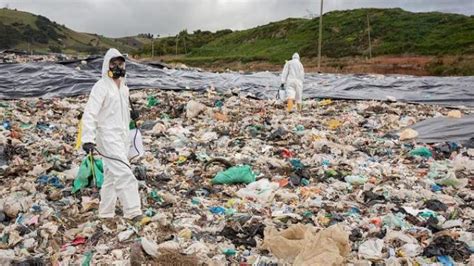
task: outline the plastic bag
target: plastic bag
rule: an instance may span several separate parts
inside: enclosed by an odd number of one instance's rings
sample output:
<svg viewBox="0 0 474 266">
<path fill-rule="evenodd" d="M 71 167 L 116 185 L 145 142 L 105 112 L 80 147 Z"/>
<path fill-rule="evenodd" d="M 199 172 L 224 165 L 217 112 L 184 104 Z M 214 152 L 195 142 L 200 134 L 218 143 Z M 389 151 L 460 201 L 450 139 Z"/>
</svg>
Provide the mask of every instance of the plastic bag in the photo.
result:
<svg viewBox="0 0 474 266">
<path fill-rule="evenodd" d="M 159 254 L 158 247 L 158 246 L 154 241 L 149 239 L 145 237 L 142 237 L 141 240 L 141 244 L 144 251 L 149 255 L 155 258 L 157 258 Z"/>
<path fill-rule="evenodd" d="M 330 130 L 334 130 L 338 128 L 342 125 L 342 122 L 336 119 L 332 119 L 327 122 L 327 126 Z"/>
<path fill-rule="evenodd" d="M 254 172 L 252 171 L 251 167 L 247 165 L 242 165 L 244 166 L 235 166 L 228 169 L 224 171 L 218 173 L 212 180 L 212 184 L 234 184 L 243 183 L 248 184 L 256 181 L 256 176 Z"/>
<path fill-rule="evenodd" d="M 348 175 L 350 176 L 346 176 L 344 179 L 346 182 L 355 185 L 361 185 L 365 184 L 368 180 L 368 178 L 356 175 Z"/>
<path fill-rule="evenodd" d="M 271 182 L 267 179 L 262 179 L 260 180 L 252 183 L 241 189 L 236 193 L 238 197 L 244 198 L 248 198 L 255 199 L 260 202 L 264 203 L 269 201 L 273 198 L 275 190 L 279 187 L 278 183 Z"/>
<path fill-rule="evenodd" d="M 298 224 L 290 226 L 288 229 L 278 232 L 275 228 L 269 227 L 265 229 L 262 248 L 270 251 L 273 255 L 286 262 L 295 265 L 343 265 L 345 260 L 351 249 L 349 242 L 349 234 L 343 230 L 341 225 L 335 225 L 316 233 L 314 227 L 308 225 Z"/>
<path fill-rule="evenodd" d="M 73 183 L 72 193 L 75 193 L 80 190 L 93 184 L 99 188 L 102 186 L 104 178 L 103 173 L 103 163 L 101 159 L 96 159 L 89 155 L 83 159 L 76 177 Z"/>
<path fill-rule="evenodd" d="M 371 239 L 366 241 L 359 246 L 358 255 L 363 258 L 367 259 L 371 259 L 375 260 L 382 259 L 383 255 L 382 250 L 384 246 L 384 241 L 380 239 Z"/>
<path fill-rule="evenodd" d="M 446 255 L 450 256 L 457 262 L 462 262 L 469 259 L 471 252 L 467 244 L 461 241 L 453 239 L 452 237 L 446 235 L 440 236 L 436 238 L 425 248 L 423 252 L 423 256 L 430 257 L 444 256 Z"/>
<path fill-rule="evenodd" d="M 276 97 L 277 101 L 285 101 L 287 98 L 287 94 L 286 89 L 280 87 L 278 90 Z"/>
<path fill-rule="evenodd" d="M 206 106 L 200 103 L 193 100 L 192 100 L 188 102 L 186 106 L 186 117 L 188 118 L 192 118 L 196 117 L 202 112 L 206 109 Z"/>
<path fill-rule="evenodd" d="M 438 179 L 435 180 L 435 183 L 439 185 L 447 186 L 451 186 L 457 189 L 463 188 L 467 186 L 469 182 L 470 181 L 466 178 L 459 178 L 461 179 L 456 178 L 456 177 L 455 173 L 450 171 L 450 172 L 447 173 L 445 177 Z"/>
<path fill-rule="evenodd" d="M 153 96 L 151 95 L 147 97 L 147 107 L 150 108 L 156 106 L 161 102 Z"/>
<path fill-rule="evenodd" d="M 412 156 L 418 156 L 426 158 L 429 158 L 433 156 L 431 151 L 427 148 L 425 147 L 418 147 L 409 152 L 409 155 Z"/>
<path fill-rule="evenodd" d="M 143 156 L 144 152 L 143 140 L 142 136 L 141 131 L 136 128 L 129 130 L 129 135 L 131 143 L 131 145 L 128 154 L 128 158 L 130 159 Z"/>
<path fill-rule="evenodd" d="M 407 226 L 406 221 L 405 223 L 403 214 L 399 213 L 395 214 L 395 215 L 391 213 L 386 215 L 385 215 L 383 219 L 383 224 L 391 228 L 406 228 Z"/>
</svg>

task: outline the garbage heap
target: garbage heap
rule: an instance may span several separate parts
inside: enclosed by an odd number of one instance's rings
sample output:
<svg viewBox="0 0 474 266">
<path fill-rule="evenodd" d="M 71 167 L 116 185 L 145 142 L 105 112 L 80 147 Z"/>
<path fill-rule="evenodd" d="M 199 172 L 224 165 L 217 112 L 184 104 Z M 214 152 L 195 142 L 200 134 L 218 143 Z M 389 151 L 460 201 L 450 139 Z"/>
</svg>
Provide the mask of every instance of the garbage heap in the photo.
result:
<svg viewBox="0 0 474 266">
<path fill-rule="evenodd" d="M 15 51 L 2 51 L 4 52 L 0 52 L 0 62 L 3 63 L 19 63 L 42 62 L 56 62 L 59 60 L 66 60 L 70 59 L 65 55 L 61 54 L 34 55 L 30 55 L 25 51 L 20 51 L 16 53 Z"/>
<path fill-rule="evenodd" d="M 417 132 L 408 128 L 412 124 L 436 116 L 462 116 L 474 112 L 469 109 L 453 110 L 438 106 L 390 102 L 315 100 L 305 101 L 303 111 L 289 114 L 281 103 L 251 99 L 230 94 L 178 92 L 151 90 L 132 91 L 131 99 L 142 115 L 138 122 L 146 152 L 141 158 L 133 160 L 133 170 L 139 182 L 144 214 L 149 218 L 137 223 L 124 219 L 119 207 L 115 219 L 103 220 L 98 219 L 99 182 L 74 183 L 84 168 L 85 153 L 75 148 L 79 114 L 85 105 L 86 97 L 0 101 L 0 264 L 92 264 L 221 265 L 230 264 L 251 265 L 287 264 L 300 265 L 430 265 L 473 264 L 473 209 L 474 145 L 451 142 L 425 144 L 416 142 Z"/>
</svg>

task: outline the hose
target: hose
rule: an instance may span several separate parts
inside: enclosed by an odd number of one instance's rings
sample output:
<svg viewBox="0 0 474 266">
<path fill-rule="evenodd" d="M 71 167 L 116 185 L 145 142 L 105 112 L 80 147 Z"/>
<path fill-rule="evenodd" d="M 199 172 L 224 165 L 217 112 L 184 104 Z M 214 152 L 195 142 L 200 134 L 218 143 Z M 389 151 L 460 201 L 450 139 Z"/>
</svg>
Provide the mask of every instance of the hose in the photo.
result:
<svg viewBox="0 0 474 266">
<path fill-rule="evenodd" d="M 136 129 L 133 141 L 133 145 L 137 153 L 137 155 L 129 159 L 131 160 L 138 156 L 140 153 L 137 146 L 136 145 L 136 141 L 139 130 L 139 128 L 136 122 L 134 120 L 135 129 Z M 110 157 L 103 154 L 96 148 L 94 146 L 94 150 L 100 155 L 105 158 L 112 160 L 117 161 L 125 165 L 130 169 L 132 169 L 130 165 L 127 163 L 117 158 Z M 129 101 L 132 111 L 135 111 L 134 107 L 130 98 L 129 96 Z M 90 155 L 92 159 L 92 151 L 90 154 Z"/>
<path fill-rule="evenodd" d="M 138 154 L 130 158 L 131 161 L 133 159 L 140 155 L 140 151 L 138 149 L 136 145 L 136 140 L 139 130 L 139 129 L 136 122 L 134 122 L 135 126 L 135 134 L 133 140 L 133 145 L 137 153 Z"/>
<path fill-rule="evenodd" d="M 105 158 L 116 161 L 120 162 L 127 166 L 127 167 L 131 169 L 131 166 L 125 162 L 117 158 L 110 157 L 106 156 L 101 153 L 100 152 L 100 151 L 95 148 L 93 149 L 100 155 Z"/>
<path fill-rule="evenodd" d="M 137 153 L 137 155 L 136 155 L 129 159 L 131 160 L 140 155 L 140 153 L 136 145 L 136 139 L 138 134 L 139 128 L 136 122 L 137 121 L 134 121 L 135 129 L 135 133 L 133 141 L 133 145 Z M 130 96 L 129 97 L 129 103 L 132 110 L 133 113 L 135 110 L 135 109 L 132 103 Z"/>
</svg>

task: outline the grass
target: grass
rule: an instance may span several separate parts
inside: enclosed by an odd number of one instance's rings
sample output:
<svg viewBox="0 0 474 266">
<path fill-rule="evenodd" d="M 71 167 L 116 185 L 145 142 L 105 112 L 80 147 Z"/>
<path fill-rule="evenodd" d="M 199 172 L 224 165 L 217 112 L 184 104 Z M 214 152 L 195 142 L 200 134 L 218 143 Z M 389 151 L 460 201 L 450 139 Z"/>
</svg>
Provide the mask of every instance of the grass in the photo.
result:
<svg viewBox="0 0 474 266">
<path fill-rule="evenodd" d="M 11 25 L 15 23 L 24 24 L 25 24 L 29 25 L 35 29 L 37 29 L 37 28 L 35 24 L 36 18 L 31 14 L 27 12 L 12 10 L 4 8 L 0 9 L 0 22 L 1 22 L 6 25 Z"/>
<path fill-rule="evenodd" d="M 426 66 L 429 73 L 444 75 L 458 74 L 465 75 L 474 75 L 472 60 L 461 60 L 466 56 L 474 55 L 474 16 L 468 16 L 435 12 L 414 13 L 396 8 L 392 9 L 361 9 L 327 12 L 324 16 L 323 40 L 322 53 L 324 57 L 334 59 L 330 66 L 337 69 L 342 69 L 351 64 L 345 58 L 363 58 L 368 56 L 367 16 L 370 18 L 373 56 L 431 56 L 435 58 L 445 56 L 462 58 L 456 61 L 435 60 Z M 253 62 L 280 65 L 295 52 L 299 52 L 304 61 L 313 61 L 317 54 L 319 19 L 288 18 L 284 20 L 241 31 L 234 31 L 226 29 L 215 32 L 199 30 L 190 33 L 185 30 L 179 33 L 179 37 L 163 37 L 154 40 L 155 57 L 169 58 L 169 62 L 181 62 L 195 66 L 217 64 L 249 63 Z M 54 50 L 70 53 L 97 54 L 101 53 L 113 46 L 123 52 L 141 56 L 151 56 L 151 41 L 143 35 L 118 38 L 109 38 L 95 34 L 77 32 L 42 17 L 25 12 L 6 9 L 0 9 L 0 48 L 17 48 L 26 50 L 29 46 L 36 51 L 48 52 Z"/>
<path fill-rule="evenodd" d="M 474 18 L 462 15 L 435 12 L 421 13 L 413 13 L 397 8 L 393 9 L 360 9 L 344 11 L 334 11 L 324 14 L 323 47 L 323 55 L 333 58 L 338 58 L 350 56 L 368 56 L 367 14 L 371 23 L 372 51 L 373 56 L 390 55 L 445 55 L 474 54 Z M 254 58 L 259 60 L 263 59 L 273 63 L 281 63 L 295 52 L 299 52 L 304 57 L 316 57 L 318 36 L 319 18 L 311 19 L 298 19 L 292 18 L 246 30 L 231 32 L 224 34 L 210 33 L 203 35 L 201 31 L 189 35 L 186 31 L 180 39 L 187 39 L 187 54 L 184 50 L 184 42 L 180 41 L 178 45 L 178 54 L 186 55 L 183 61 L 192 62 L 209 62 L 233 58 L 247 60 Z M 158 52 L 162 55 L 176 54 L 176 37 L 171 38 L 159 38 L 154 45 L 161 47 Z M 150 53 L 150 46 L 146 46 L 138 53 L 143 55 Z"/>
<path fill-rule="evenodd" d="M 129 53 L 141 47 L 134 47 L 119 39 L 109 38 L 95 34 L 77 32 L 51 21 L 44 17 L 25 12 L 3 8 L 0 11 L 0 49 L 9 48 L 13 48 L 25 50 L 29 48 L 37 52 L 62 52 L 88 54 L 102 53 L 109 48 L 114 47 L 126 53 Z"/>
</svg>

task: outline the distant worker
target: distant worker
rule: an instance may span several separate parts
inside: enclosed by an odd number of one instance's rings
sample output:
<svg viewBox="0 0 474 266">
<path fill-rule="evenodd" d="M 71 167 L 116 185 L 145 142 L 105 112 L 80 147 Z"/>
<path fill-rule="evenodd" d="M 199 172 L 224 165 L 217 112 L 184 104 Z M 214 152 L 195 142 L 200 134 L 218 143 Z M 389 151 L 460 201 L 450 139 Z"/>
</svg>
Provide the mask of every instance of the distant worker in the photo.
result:
<svg viewBox="0 0 474 266">
<path fill-rule="evenodd" d="M 100 80 L 96 82 L 91 91 L 83 116 L 83 127 L 82 142 L 84 151 L 89 154 L 96 150 L 104 156 L 104 181 L 100 191 L 99 218 L 107 219 L 115 216 L 117 197 L 120 202 L 125 218 L 139 221 L 143 218 L 139 193 L 138 182 L 130 168 L 127 156 L 131 143 L 129 139 L 129 129 L 130 119 L 137 120 L 139 115 L 137 111 L 130 112 L 129 89 L 125 83 L 125 58 L 117 49 L 109 49 L 104 58 Z"/>
<path fill-rule="evenodd" d="M 286 85 L 287 103 L 287 111 L 292 113 L 293 109 L 294 103 L 296 101 L 298 111 L 302 110 L 303 87 L 304 75 L 304 70 L 303 66 L 300 61 L 300 57 L 298 53 L 294 53 L 291 60 L 286 62 L 281 76 L 281 86 L 283 89 Z"/>
</svg>

